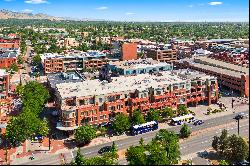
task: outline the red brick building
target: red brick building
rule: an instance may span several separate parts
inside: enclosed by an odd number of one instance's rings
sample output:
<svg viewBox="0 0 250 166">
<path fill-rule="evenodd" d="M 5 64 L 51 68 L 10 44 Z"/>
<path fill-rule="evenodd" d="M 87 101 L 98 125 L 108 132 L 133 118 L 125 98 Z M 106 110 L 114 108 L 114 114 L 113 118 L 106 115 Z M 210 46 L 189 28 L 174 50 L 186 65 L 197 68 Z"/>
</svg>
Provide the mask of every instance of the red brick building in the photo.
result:
<svg viewBox="0 0 250 166">
<path fill-rule="evenodd" d="M 198 58 L 194 60 L 186 59 L 187 60 L 176 61 L 175 64 L 177 66 L 184 69 L 188 68 L 202 72 L 207 73 L 205 74 L 211 75 L 217 77 L 218 81 L 220 85 L 240 93 L 241 96 L 244 96 L 249 97 L 249 68 L 224 62 L 222 61 L 218 61 L 218 60 L 205 57 L 201 57 L 203 58 Z"/>
<path fill-rule="evenodd" d="M 122 44 L 121 59 L 122 61 L 127 60 L 131 60 L 135 59 L 133 60 L 137 59 L 137 44 L 135 43 L 124 43 Z"/>
<path fill-rule="evenodd" d="M 146 56 L 147 58 L 151 58 L 155 60 L 157 60 L 161 62 L 171 62 L 177 60 L 177 50 L 175 49 L 158 50 L 152 49 L 147 49 L 146 52 Z"/>
<path fill-rule="evenodd" d="M 184 71 L 162 72 L 159 74 L 140 74 L 136 76 L 129 76 L 113 77 L 111 82 L 95 80 L 91 80 L 73 83 L 74 82 L 57 84 L 55 89 L 56 99 L 56 105 L 60 113 L 60 121 L 57 127 L 58 129 L 67 131 L 76 129 L 80 125 L 88 124 L 95 125 L 104 124 L 110 121 L 118 113 L 131 114 L 135 109 L 139 109 L 145 116 L 150 109 L 162 109 L 166 107 L 171 107 L 175 109 L 180 105 L 196 105 L 199 103 L 205 103 L 210 104 L 217 101 L 218 97 L 218 89 L 217 78 L 209 76 L 202 73 L 189 71 Z"/>
<path fill-rule="evenodd" d="M 11 39 L 13 38 L 9 39 L 10 38 L 0 38 L 0 48 L 12 48 L 10 49 L 17 48 L 17 50 L 20 46 L 20 39 L 18 38 Z"/>
</svg>

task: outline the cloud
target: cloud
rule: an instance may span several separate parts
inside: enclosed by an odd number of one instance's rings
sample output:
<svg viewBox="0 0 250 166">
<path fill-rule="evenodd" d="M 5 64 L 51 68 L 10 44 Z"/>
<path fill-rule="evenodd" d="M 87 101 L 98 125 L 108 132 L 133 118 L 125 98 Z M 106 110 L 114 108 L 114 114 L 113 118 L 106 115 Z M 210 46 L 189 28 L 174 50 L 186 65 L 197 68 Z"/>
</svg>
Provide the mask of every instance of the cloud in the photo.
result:
<svg viewBox="0 0 250 166">
<path fill-rule="evenodd" d="M 27 9 L 24 9 L 23 11 L 22 9 L 22 12 L 26 13 L 30 13 L 34 10 Z"/>
<path fill-rule="evenodd" d="M 193 5 L 188 5 L 188 7 L 192 8 L 193 7 L 195 6 Z"/>
<path fill-rule="evenodd" d="M 218 5 L 224 4 L 221 2 L 209 2 L 208 4 L 213 6 Z"/>
<path fill-rule="evenodd" d="M 98 10 L 107 10 L 109 8 L 105 6 L 100 7 L 96 8 Z"/>
<path fill-rule="evenodd" d="M 48 3 L 48 1 L 46 0 L 26 0 L 25 3 L 32 4 L 39 4 Z"/>
<path fill-rule="evenodd" d="M 128 15 L 134 15 L 136 13 L 130 12 L 128 12 L 124 14 Z"/>
</svg>

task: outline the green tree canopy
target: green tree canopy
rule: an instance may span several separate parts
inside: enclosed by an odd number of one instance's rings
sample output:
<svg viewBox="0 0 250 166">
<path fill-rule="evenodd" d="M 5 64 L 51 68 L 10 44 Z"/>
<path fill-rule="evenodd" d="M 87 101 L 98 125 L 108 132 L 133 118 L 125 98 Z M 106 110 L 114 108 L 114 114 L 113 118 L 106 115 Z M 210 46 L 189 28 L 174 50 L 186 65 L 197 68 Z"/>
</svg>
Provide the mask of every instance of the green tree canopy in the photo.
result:
<svg viewBox="0 0 250 166">
<path fill-rule="evenodd" d="M 146 119 L 148 122 L 153 121 L 157 121 L 161 120 L 160 113 L 158 110 L 151 109 L 147 114 Z"/>
<path fill-rule="evenodd" d="M 26 140 L 26 139 L 31 138 L 34 136 L 39 135 L 45 136 L 47 135 L 49 130 L 48 128 L 48 124 L 44 121 L 38 118 L 36 114 L 34 114 L 30 109 L 29 111 L 25 111 L 16 117 L 12 117 L 10 121 L 8 123 L 6 129 L 6 137 L 11 144 L 11 145 L 15 146 L 18 145 Z"/>
<path fill-rule="evenodd" d="M 86 144 L 90 142 L 90 141 L 96 137 L 96 129 L 90 126 L 81 126 L 76 130 L 75 137 L 75 138 L 78 143 L 82 143 Z"/>
<path fill-rule="evenodd" d="M 115 119 L 112 124 L 112 128 L 115 133 L 120 134 L 128 130 L 130 127 L 131 126 L 128 116 L 127 116 L 124 114 L 117 114 L 115 117 Z"/>
<path fill-rule="evenodd" d="M 162 118 L 172 118 L 174 115 L 173 111 L 171 107 L 168 107 L 164 108 L 162 111 L 161 109 L 161 114 Z"/>
<path fill-rule="evenodd" d="M 140 110 L 134 110 L 134 112 L 132 114 L 131 119 L 131 123 L 134 125 L 142 124 L 145 123 L 145 120 Z"/>
<path fill-rule="evenodd" d="M 241 161 L 247 158 L 249 154 L 249 149 L 248 145 L 245 140 L 241 137 L 234 134 L 230 136 L 228 136 L 228 134 L 227 130 L 223 130 L 221 135 L 220 137 L 216 136 L 215 135 L 212 144 L 212 146 L 220 156 L 233 161 Z"/>
<path fill-rule="evenodd" d="M 182 138 L 186 138 L 190 136 L 191 135 L 191 131 L 188 125 L 184 123 L 182 126 L 181 130 L 180 131 L 180 135 Z"/>
<path fill-rule="evenodd" d="M 41 58 L 39 54 L 38 54 L 32 57 L 32 63 L 34 66 L 38 66 L 41 62 Z"/>
<path fill-rule="evenodd" d="M 146 149 L 144 147 L 140 146 L 130 146 L 126 152 L 125 154 L 126 158 L 126 159 L 129 163 L 129 165 L 147 165 L 147 156 L 145 152 L 146 152 Z"/>
</svg>

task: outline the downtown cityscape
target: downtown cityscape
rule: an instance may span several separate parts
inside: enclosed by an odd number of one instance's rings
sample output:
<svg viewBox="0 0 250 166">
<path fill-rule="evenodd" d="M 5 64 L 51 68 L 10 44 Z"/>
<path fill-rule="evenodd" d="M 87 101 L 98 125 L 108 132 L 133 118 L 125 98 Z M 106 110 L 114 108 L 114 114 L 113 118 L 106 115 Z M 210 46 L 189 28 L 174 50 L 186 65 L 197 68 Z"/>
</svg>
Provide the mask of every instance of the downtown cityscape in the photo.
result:
<svg viewBox="0 0 250 166">
<path fill-rule="evenodd" d="M 110 0 L 0 0 L 0 165 L 249 165 L 249 6 L 249 0 L 236 1 L 230 0 L 223 1 L 189 0 L 185 1 L 137 0 L 118 1 Z"/>
</svg>

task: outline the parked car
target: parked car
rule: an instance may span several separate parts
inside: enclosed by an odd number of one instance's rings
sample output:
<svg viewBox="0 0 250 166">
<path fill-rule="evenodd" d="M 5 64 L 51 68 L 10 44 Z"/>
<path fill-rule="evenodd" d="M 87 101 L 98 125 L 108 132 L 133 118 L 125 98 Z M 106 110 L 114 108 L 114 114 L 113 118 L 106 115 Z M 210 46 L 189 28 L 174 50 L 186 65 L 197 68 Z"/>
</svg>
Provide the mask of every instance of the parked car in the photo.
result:
<svg viewBox="0 0 250 166">
<path fill-rule="evenodd" d="M 102 147 L 98 152 L 99 154 L 103 154 L 111 151 L 111 146 L 104 146 L 106 147 Z"/>
<path fill-rule="evenodd" d="M 198 120 L 194 122 L 195 127 L 196 125 L 200 125 L 204 123 L 202 120 Z"/>
<path fill-rule="evenodd" d="M 238 113 L 240 114 L 236 115 L 234 119 L 238 119 L 236 120 L 242 119 L 246 116 L 245 115 L 244 113 Z"/>
</svg>

